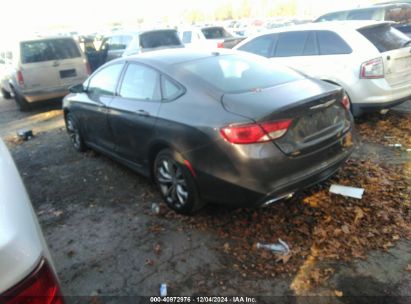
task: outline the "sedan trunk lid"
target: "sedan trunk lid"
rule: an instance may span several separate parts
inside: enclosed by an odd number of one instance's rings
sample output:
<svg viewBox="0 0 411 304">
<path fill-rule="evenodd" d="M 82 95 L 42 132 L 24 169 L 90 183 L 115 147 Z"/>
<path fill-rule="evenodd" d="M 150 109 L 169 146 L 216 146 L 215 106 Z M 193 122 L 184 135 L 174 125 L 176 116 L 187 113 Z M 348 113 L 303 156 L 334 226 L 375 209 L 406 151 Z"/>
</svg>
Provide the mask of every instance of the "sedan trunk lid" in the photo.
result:
<svg viewBox="0 0 411 304">
<path fill-rule="evenodd" d="M 303 79 L 264 89 L 234 94 L 225 94 L 221 100 L 226 110 L 259 123 L 269 121 L 279 121 L 291 118 L 292 122 L 284 136 L 273 142 L 287 155 L 296 155 L 313 151 L 322 147 L 328 143 L 334 142 L 349 130 L 351 125 L 351 116 L 341 103 L 343 92 L 340 88 L 324 82 L 310 79 Z"/>
</svg>

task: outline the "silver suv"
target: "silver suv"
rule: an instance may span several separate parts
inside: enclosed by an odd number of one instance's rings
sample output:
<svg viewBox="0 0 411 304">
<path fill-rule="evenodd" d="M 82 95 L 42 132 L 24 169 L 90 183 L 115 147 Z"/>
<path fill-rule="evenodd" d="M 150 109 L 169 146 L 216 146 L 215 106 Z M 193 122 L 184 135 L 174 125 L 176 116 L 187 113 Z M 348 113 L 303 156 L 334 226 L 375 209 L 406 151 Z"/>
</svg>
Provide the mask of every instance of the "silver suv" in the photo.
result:
<svg viewBox="0 0 411 304">
<path fill-rule="evenodd" d="M 10 45 L 8 49 L 0 52 L 0 69 L 3 73 L 0 85 L 3 97 L 9 98 L 13 95 L 17 104 L 22 112 L 30 109 L 30 103 L 38 101 L 61 97 L 67 94 L 70 86 L 83 82 L 91 72 L 87 61 L 77 42 L 72 37 L 49 37 L 47 38 L 38 38 L 27 40 L 22 40 Z"/>
<path fill-rule="evenodd" d="M 371 21 L 329 21 L 282 28 L 247 39 L 234 48 L 268 57 L 272 62 L 287 65 L 310 76 L 336 84 L 344 88 L 349 97 L 354 115 L 359 116 L 364 112 L 386 109 L 411 99 L 411 40 L 404 34 L 392 27 L 390 23 Z"/>
</svg>

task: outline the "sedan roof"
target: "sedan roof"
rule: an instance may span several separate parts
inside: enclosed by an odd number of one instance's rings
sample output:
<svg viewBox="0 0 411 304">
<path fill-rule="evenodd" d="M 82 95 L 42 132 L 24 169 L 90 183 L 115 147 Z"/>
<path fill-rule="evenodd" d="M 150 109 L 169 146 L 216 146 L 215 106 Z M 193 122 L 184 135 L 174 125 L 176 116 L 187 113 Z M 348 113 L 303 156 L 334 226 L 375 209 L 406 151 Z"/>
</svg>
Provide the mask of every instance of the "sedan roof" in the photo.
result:
<svg viewBox="0 0 411 304">
<path fill-rule="evenodd" d="M 148 63 L 154 66 L 168 67 L 185 62 L 206 58 L 218 55 L 225 55 L 234 54 L 235 51 L 225 49 L 207 50 L 195 49 L 179 48 L 177 49 L 170 49 L 154 51 L 131 56 L 124 58 L 127 60 L 143 60 Z"/>
</svg>

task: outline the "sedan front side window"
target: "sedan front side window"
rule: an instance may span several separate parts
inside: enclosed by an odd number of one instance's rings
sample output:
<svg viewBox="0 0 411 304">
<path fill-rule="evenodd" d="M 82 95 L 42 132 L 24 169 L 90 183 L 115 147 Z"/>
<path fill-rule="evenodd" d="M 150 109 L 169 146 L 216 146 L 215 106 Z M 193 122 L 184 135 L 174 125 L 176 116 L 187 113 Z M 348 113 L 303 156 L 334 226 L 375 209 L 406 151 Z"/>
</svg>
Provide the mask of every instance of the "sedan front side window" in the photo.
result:
<svg viewBox="0 0 411 304">
<path fill-rule="evenodd" d="M 141 100 L 160 100 L 161 96 L 159 86 L 159 73 L 152 69 L 143 65 L 135 64 L 129 64 L 124 75 L 124 76 L 119 93 L 121 97 L 125 98 Z"/>
</svg>

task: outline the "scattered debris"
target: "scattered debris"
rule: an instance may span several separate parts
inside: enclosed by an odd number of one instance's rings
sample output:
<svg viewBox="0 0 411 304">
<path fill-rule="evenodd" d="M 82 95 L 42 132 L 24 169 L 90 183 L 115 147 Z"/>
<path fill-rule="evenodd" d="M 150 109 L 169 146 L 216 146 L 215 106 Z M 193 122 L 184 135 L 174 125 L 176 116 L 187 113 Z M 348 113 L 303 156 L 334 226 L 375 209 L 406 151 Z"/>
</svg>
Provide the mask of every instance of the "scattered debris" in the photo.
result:
<svg viewBox="0 0 411 304">
<path fill-rule="evenodd" d="M 360 199 L 362 199 L 363 193 L 364 193 L 364 189 L 362 188 L 351 187 L 333 184 L 333 186 L 332 184 L 329 191 L 332 193 L 337 194 L 338 194 L 349 197 Z"/>
<path fill-rule="evenodd" d="M 151 205 L 151 210 L 153 214 L 158 215 L 160 212 L 160 205 L 157 203 L 153 202 Z"/>
<path fill-rule="evenodd" d="M 343 292 L 338 290 L 335 290 L 334 292 L 337 297 L 342 297 L 343 296 Z"/>
<path fill-rule="evenodd" d="M 33 134 L 32 130 L 28 129 L 22 129 L 17 131 L 17 135 L 20 139 L 25 140 L 31 140 L 29 139 L 33 138 Z"/>
<path fill-rule="evenodd" d="M 407 152 L 411 152 L 411 148 L 407 148 L 406 150 Z"/>
<path fill-rule="evenodd" d="M 160 244 L 156 244 L 154 247 L 154 251 L 156 255 L 160 255 L 162 250 L 161 247 L 161 245 Z"/>
<path fill-rule="evenodd" d="M 286 242 L 285 242 L 280 239 L 278 239 L 278 243 L 274 244 L 265 244 L 257 243 L 256 245 L 257 249 L 261 249 L 260 248 L 269 250 L 279 254 L 288 255 L 290 251 L 289 247 Z"/>
<path fill-rule="evenodd" d="M 402 144 L 397 143 L 395 144 L 390 144 L 387 146 L 391 147 L 400 148 L 402 147 Z"/>
<path fill-rule="evenodd" d="M 145 264 L 151 266 L 155 265 L 154 264 L 154 261 L 151 259 L 147 258 L 145 261 Z"/>
<path fill-rule="evenodd" d="M 54 211 L 53 214 L 57 217 L 61 216 L 64 212 L 60 210 L 56 211 Z"/>
<path fill-rule="evenodd" d="M 165 283 L 161 283 L 163 284 L 160 284 L 160 297 L 166 297 L 167 295 L 167 285 Z"/>
</svg>

